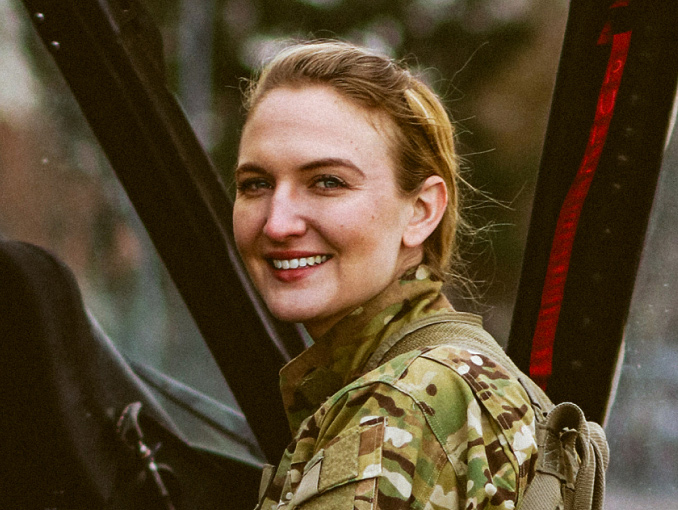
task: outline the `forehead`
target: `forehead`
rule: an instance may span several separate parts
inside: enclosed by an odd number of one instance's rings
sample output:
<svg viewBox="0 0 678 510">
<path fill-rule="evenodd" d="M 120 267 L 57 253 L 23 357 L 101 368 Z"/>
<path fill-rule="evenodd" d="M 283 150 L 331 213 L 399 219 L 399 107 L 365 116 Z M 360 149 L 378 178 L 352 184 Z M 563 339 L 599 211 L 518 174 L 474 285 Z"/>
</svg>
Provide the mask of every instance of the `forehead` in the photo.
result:
<svg viewBox="0 0 678 510">
<path fill-rule="evenodd" d="M 359 99 L 350 96 L 339 87 L 329 83 L 312 83 L 301 81 L 280 84 L 263 92 L 252 106 L 248 116 L 248 121 L 263 102 L 283 103 L 292 101 L 300 105 L 305 104 L 312 108 L 316 103 L 332 103 L 343 110 L 358 113 L 362 116 L 380 122 L 387 120 L 387 115 L 372 107 L 362 103 Z"/>
<path fill-rule="evenodd" d="M 316 146 L 318 150 L 343 151 L 345 157 L 349 153 L 361 154 L 367 151 L 375 156 L 390 157 L 390 142 L 391 122 L 385 114 L 365 108 L 326 85 L 306 85 L 291 87 L 281 87 L 268 91 L 259 101 L 249 115 L 241 138 L 239 159 L 249 155 L 255 149 L 276 145 L 276 150 Z"/>
</svg>

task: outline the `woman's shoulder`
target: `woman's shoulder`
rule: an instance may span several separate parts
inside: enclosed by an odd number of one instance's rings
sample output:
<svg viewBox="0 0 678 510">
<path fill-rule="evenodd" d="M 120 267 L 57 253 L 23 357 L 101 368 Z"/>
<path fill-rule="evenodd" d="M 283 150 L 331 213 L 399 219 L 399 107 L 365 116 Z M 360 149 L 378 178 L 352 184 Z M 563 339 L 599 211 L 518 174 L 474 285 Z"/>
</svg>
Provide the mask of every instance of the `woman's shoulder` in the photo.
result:
<svg viewBox="0 0 678 510">
<path fill-rule="evenodd" d="M 537 453 L 534 416 L 530 402 L 521 385 L 503 367 L 486 356 L 450 345 L 442 345 L 432 348 L 422 348 L 398 356 L 350 384 L 326 403 L 321 430 L 340 432 L 341 438 L 351 429 L 351 436 L 366 425 L 383 420 L 383 448 L 415 465 L 437 465 L 436 471 L 442 469 L 439 459 L 443 456 L 454 470 L 455 478 L 469 483 L 505 487 L 509 492 L 522 493 Z M 340 439 L 330 432 L 322 442 L 331 445 Z M 424 477 L 432 483 L 443 483 L 431 472 Z M 472 474 L 469 470 L 472 462 L 475 467 Z M 429 460 L 422 464 L 423 456 Z"/>
<path fill-rule="evenodd" d="M 394 385 L 395 388 L 408 394 L 422 410 L 441 443 L 450 453 L 476 440 L 486 444 L 498 439 L 502 443 L 506 443 L 520 464 L 536 450 L 535 431 L 535 417 L 530 399 L 522 385 L 505 367 L 487 355 L 451 345 L 442 345 L 429 349 L 423 349 L 411 362 Z"/>
<path fill-rule="evenodd" d="M 465 442 L 474 434 L 474 416 L 492 423 L 484 433 L 486 442 L 497 439 L 497 435 L 503 436 L 501 441 L 517 452 L 530 451 L 535 447 L 535 417 L 531 402 L 521 383 L 501 364 L 486 355 L 453 345 L 440 345 L 435 347 L 420 348 L 400 355 L 359 378 L 326 402 L 325 409 L 360 408 L 359 415 L 388 415 L 390 422 L 397 426 L 401 421 L 404 428 L 409 428 L 408 423 L 420 422 L 428 424 L 442 445 L 447 448 L 455 441 L 450 438 L 458 437 Z M 517 454 L 519 464 L 525 455 Z M 412 420 L 415 415 L 422 419 Z"/>
<path fill-rule="evenodd" d="M 431 349 L 423 351 L 410 365 L 399 381 L 399 385 L 416 388 L 419 396 L 435 408 L 449 406 L 448 396 L 470 391 L 473 397 L 497 422 L 503 431 L 512 436 L 525 425 L 534 425 L 534 414 L 530 399 L 520 381 L 504 366 L 490 355 L 454 345 L 441 345 Z M 420 381 L 419 385 L 408 384 L 409 380 Z M 426 386 L 423 395 L 421 390 L 424 382 Z M 464 382 L 460 390 L 459 380 Z"/>
<path fill-rule="evenodd" d="M 460 346 L 445 344 L 415 349 L 384 363 L 347 386 L 335 396 L 334 401 L 343 400 L 348 394 L 357 392 L 364 393 L 371 387 L 376 391 L 387 394 L 402 393 L 416 402 L 427 415 L 432 416 L 450 414 L 453 410 L 462 411 L 456 402 L 478 400 L 489 414 L 493 416 L 504 430 L 512 430 L 516 422 L 525 417 L 532 422 L 534 418 L 530 399 L 521 383 L 501 362 L 486 354 Z"/>
</svg>

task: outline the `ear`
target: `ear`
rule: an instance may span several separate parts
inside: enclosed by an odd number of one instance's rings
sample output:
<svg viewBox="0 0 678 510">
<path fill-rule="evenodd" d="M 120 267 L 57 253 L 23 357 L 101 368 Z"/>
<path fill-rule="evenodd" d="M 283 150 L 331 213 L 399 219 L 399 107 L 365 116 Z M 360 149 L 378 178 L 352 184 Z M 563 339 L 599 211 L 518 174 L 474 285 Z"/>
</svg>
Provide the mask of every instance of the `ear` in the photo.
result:
<svg viewBox="0 0 678 510">
<path fill-rule="evenodd" d="M 448 198 L 446 184 L 440 176 L 434 175 L 427 178 L 424 182 L 420 190 L 414 199 L 412 216 L 403 234 L 403 244 L 409 248 L 413 248 L 422 245 L 427 238 L 432 234 L 440 222 L 446 210 Z"/>
</svg>

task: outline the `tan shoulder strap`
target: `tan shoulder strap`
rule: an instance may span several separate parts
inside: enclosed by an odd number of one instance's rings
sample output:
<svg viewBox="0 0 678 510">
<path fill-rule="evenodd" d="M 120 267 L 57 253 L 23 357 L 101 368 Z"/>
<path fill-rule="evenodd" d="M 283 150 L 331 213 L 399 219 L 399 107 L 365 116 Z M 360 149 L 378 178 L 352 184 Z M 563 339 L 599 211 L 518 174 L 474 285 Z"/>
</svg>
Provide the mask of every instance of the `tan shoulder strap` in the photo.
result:
<svg viewBox="0 0 678 510">
<path fill-rule="evenodd" d="M 454 312 L 446 312 L 426 317 L 413 321 L 382 341 L 366 363 L 364 371 L 368 372 L 398 356 L 404 353 L 420 348 L 450 343 L 450 338 L 469 336 L 478 330 L 483 331 L 481 318 L 473 314 Z M 421 331 L 430 325 L 447 324 L 455 336 L 440 335 L 430 336 Z"/>
<path fill-rule="evenodd" d="M 540 387 L 519 369 L 489 333 L 482 328 L 482 318 L 474 314 L 449 311 L 415 320 L 397 332 L 383 340 L 367 362 L 364 370 L 368 372 L 398 356 L 416 349 L 441 345 L 450 345 L 486 355 L 502 365 L 506 371 L 519 381 L 526 391 L 534 406 L 539 422 L 553 408 L 553 404 Z"/>
</svg>

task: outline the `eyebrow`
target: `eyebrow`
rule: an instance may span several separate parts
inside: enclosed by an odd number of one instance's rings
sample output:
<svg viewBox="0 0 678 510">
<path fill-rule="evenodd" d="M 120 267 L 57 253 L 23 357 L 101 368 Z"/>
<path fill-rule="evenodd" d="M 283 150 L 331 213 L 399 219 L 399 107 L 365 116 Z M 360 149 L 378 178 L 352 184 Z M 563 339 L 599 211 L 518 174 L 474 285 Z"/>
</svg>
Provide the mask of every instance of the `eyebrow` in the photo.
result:
<svg viewBox="0 0 678 510">
<path fill-rule="evenodd" d="M 311 161 L 303 165 L 299 169 L 300 171 L 305 172 L 330 167 L 335 167 L 339 166 L 348 168 L 353 170 L 360 174 L 363 178 L 365 176 L 364 172 L 350 160 L 342 158 L 329 157 Z M 244 163 L 236 167 L 235 172 L 236 175 L 242 173 L 249 172 L 261 174 L 269 173 L 264 168 L 254 163 Z"/>
<path fill-rule="evenodd" d="M 320 168 L 342 166 L 354 170 L 365 178 L 365 175 L 363 171 L 348 159 L 328 157 L 330 158 L 323 158 L 318 160 L 314 160 L 301 166 L 300 170 L 304 171 L 322 169 Z"/>
<path fill-rule="evenodd" d="M 235 175 L 247 172 L 262 174 L 266 174 L 267 173 L 263 168 L 258 165 L 251 163 L 246 163 L 239 165 L 235 168 L 234 173 Z"/>
</svg>

